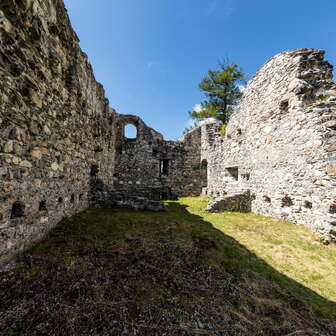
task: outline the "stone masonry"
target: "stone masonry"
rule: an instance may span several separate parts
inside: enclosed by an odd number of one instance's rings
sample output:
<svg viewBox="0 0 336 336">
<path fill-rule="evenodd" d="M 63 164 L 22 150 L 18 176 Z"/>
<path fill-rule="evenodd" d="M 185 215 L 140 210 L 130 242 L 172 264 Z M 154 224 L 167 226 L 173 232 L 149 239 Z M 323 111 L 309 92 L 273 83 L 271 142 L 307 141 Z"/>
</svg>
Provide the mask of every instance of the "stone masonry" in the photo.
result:
<svg viewBox="0 0 336 336">
<path fill-rule="evenodd" d="M 119 114 L 110 108 L 102 86 L 96 81 L 86 55 L 79 49 L 79 41 L 72 28 L 62 0 L 3 0 L 0 6 L 0 263 L 31 242 L 44 235 L 62 219 L 101 202 L 143 210 L 164 210 L 160 200 L 186 196 L 206 196 L 211 198 L 208 211 L 250 211 L 303 224 L 331 239 L 336 239 L 336 118 L 336 87 L 332 80 L 332 66 L 324 60 L 322 50 L 300 49 L 279 54 L 266 63 L 249 83 L 242 99 L 227 127 L 226 135 L 221 137 L 219 123 L 207 123 L 187 133 L 178 141 L 164 140 L 162 135 L 149 127 L 137 116 Z M 137 136 L 133 139 L 125 138 L 125 128 L 129 123 L 137 128 Z"/>
<path fill-rule="evenodd" d="M 242 99 L 228 125 L 225 137 L 219 136 L 219 125 L 214 124 L 203 126 L 202 156 L 208 160 L 208 187 L 205 193 L 216 200 L 209 205 L 209 210 L 214 209 L 218 210 L 218 203 L 222 204 L 221 210 L 225 210 L 233 197 L 237 199 L 237 195 L 246 196 L 246 192 L 250 192 L 250 198 L 245 200 L 253 212 L 305 225 L 331 239 L 336 239 L 336 86 L 332 80 L 332 66 L 323 59 L 324 51 L 309 49 L 298 49 L 277 55 L 267 62 L 249 83 Z"/>
<path fill-rule="evenodd" d="M 95 182 L 94 172 L 107 187 L 112 182 L 114 171 L 115 131 L 113 127 L 115 120 L 115 112 L 109 109 L 102 86 L 96 82 L 86 55 L 80 50 L 77 37 L 72 29 L 62 0 L 6 0 L 0 2 L 0 197 L 0 261 L 48 231 L 64 217 L 72 215 L 88 207 Z"/>
<path fill-rule="evenodd" d="M 133 115 L 122 115 L 118 114 L 116 125 L 117 129 L 116 152 L 116 162 L 114 178 L 114 195 L 121 194 L 125 196 L 140 196 L 155 200 L 170 199 L 174 199 L 179 196 L 199 196 L 203 187 L 206 183 L 201 163 L 201 129 L 198 129 L 185 135 L 181 141 L 166 141 L 161 134 L 150 128 L 138 117 Z M 124 134 L 125 125 L 133 124 L 137 130 L 137 137 L 133 139 L 126 138 Z"/>
</svg>

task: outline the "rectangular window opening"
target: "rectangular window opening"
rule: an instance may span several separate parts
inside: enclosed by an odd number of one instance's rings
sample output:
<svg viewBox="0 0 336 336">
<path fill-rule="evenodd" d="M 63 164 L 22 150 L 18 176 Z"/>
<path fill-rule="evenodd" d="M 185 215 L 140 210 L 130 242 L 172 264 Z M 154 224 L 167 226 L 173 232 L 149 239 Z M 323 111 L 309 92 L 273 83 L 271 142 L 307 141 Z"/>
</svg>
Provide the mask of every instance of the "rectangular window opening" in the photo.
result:
<svg viewBox="0 0 336 336">
<path fill-rule="evenodd" d="M 234 180 L 238 181 L 239 172 L 238 171 L 238 167 L 230 167 L 226 168 L 226 170 L 231 177 L 235 179 Z"/>
<path fill-rule="evenodd" d="M 169 169 L 169 160 L 165 159 L 161 159 L 160 162 L 160 177 L 168 177 Z"/>
</svg>

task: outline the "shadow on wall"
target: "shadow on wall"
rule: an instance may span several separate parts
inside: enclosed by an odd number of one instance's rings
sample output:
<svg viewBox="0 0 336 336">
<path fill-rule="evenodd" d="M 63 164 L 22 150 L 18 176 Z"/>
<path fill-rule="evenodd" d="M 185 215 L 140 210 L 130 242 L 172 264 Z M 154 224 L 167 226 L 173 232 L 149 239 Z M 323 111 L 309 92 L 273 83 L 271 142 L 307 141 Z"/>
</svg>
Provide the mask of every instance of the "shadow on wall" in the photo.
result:
<svg viewBox="0 0 336 336">
<path fill-rule="evenodd" d="M 91 205 L 101 207 L 112 207 L 133 209 L 138 211 L 142 211 L 146 210 L 151 211 L 165 211 L 164 205 L 162 201 L 164 199 L 171 199 L 169 189 L 164 189 L 168 192 L 162 193 L 157 191 L 156 193 L 162 197 L 155 200 L 154 193 L 152 198 L 142 197 L 134 195 L 130 195 L 116 191 L 117 190 L 112 190 L 106 186 L 102 180 L 98 177 L 99 169 L 98 165 L 92 165 L 90 175 L 90 201 Z"/>
<path fill-rule="evenodd" d="M 109 191 L 108 187 L 104 184 L 103 180 L 98 177 L 99 171 L 99 166 L 97 165 L 93 165 L 91 166 L 90 177 L 90 194 L 89 199 L 91 204 L 96 205 L 101 204 L 108 200 L 109 196 Z"/>
<path fill-rule="evenodd" d="M 174 334 L 194 334 L 194 327 L 183 323 L 176 323 L 176 313 L 181 311 L 187 322 L 195 319 L 194 313 L 198 311 L 197 320 L 207 322 L 196 329 L 210 334 L 230 330 L 239 330 L 242 335 L 288 335 L 299 329 L 304 335 L 335 335 L 336 327 L 331 322 L 312 312 L 311 306 L 318 310 L 335 314 L 336 304 L 324 298 L 274 269 L 238 242 L 215 228 L 201 217 L 190 213 L 185 205 L 170 202 L 165 213 L 123 211 L 106 209 L 92 209 L 64 221 L 50 232 L 46 238 L 19 257 L 20 268 L 12 274 L 6 274 L 6 283 L 11 291 L 0 291 L 0 316 L 6 312 L 6 319 L 0 320 L 0 330 L 6 330 L 15 325 L 24 326 L 25 335 L 31 333 L 44 321 L 50 330 L 60 330 L 64 333 L 73 331 L 72 326 L 76 326 L 77 333 L 108 334 L 111 330 L 111 321 L 122 321 L 113 323 L 114 333 L 120 335 L 127 326 L 128 334 L 154 334 L 164 331 L 171 332 L 174 325 Z M 103 274 L 97 271 L 98 267 L 104 270 Z M 158 325 L 158 316 L 164 316 Z M 207 324 L 213 325 L 208 331 Z M 217 267 L 208 267 L 209 263 Z M 18 315 L 18 311 L 26 313 Z"/>
<path fill-rule="evenodd" d="M 211 200 L 205 210 L 211 212 L 219 212 L 228 211 L 244 213 L 250 213 L 252 210 L 252 202 L 255 198 L 255 196 L 251 194 L 249 189 L 247 191 L 236 194 L 224 196 L 217 199 Z"/>
</svg>

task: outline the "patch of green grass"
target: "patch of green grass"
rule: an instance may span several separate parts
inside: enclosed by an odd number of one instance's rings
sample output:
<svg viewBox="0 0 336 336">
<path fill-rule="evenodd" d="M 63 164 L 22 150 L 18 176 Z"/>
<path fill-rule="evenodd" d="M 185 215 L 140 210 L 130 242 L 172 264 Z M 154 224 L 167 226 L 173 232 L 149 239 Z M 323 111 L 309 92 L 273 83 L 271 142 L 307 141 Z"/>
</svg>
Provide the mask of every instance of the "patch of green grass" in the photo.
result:
<svg viewBox="0 0 336 336">
<path fill-rule="evenodd" d="M 143 240 L 156 238 L 157 248 L 160 248 L 160 239 L 181 240 L 191 240 L 204 249 L 203 262 L 214 267 L 223 267 L 234 274 L 247 270 L 251 270 L 260 274 L 299 296 L 321 313 L 327 315 L 335 315 L 335 306 L 329 302 L 336 301 L 336 294 L 334 290 L 336 283 L 336 272 L 329 272 L 336 266 L 336 245 L 325 246 L 319 242 L 318 237 L 305 227 L 254 214 L 247 214 L 228 212 L 214 214 L 203 211 L 207 203 L 207 199 L 197 198 L 183 198 L 178 201 L 166 201 L 168 211 L 164 213 L 138 212 L 124 210 L 96 209 L 91 209 L 68 220 L 66 225 L 68 238 L 75 238 L 79 234 L 87 239 L 87 244 L 96 255 L 104 254 L 105 246 L 109 246 L 112 240 L 124 239 L 129 241 L 136 240 L 138 236 Z M 65 263 L 69 268 L 74 261 L 70 254 L 65 259 Z M 44 250 L 49 246 L 45 243 L 38 248 Z M 319 295 L 323 296 L 326 300 L 321 300 Z"/>
<path fill-rule="evenodd" d="M 245 256 L 236 248 L 236 244 L 227 245 L 226 241 L 219 243 L 220 247 L 219 251 L 208 253 L 212 264 L 236 264 L 243 267 L 251 268 L 286 287 L 303 298 L 322 314 L 336 316 L 335 308 L 336 296 L 336 272 L 330 271 L 335 269 L 336 257 L 336 244 L 326 246 L 321 243 L 318 236 L 305 227 L 254 214 L 245 214 L 228 212 L 214 214 L 203 211 L 207 203 L 207 199 L 195 198 L 183 198 L 179 202 L 187 208 L 190 213 L 201 217 L 203 221 L 210 223 L 217 230 L 234 239 L 237 243 L 253 253 L 256 257 Z M 320 300 L 319 295 L 323 296 L 327 301 Z M 221 240 L 219 235 L 213 240 Z M 312 289 L 313 293 L 304 289 Z M 302 287 L 296 285 L 301 283 Z M 315 291 L 317 295 L 312 295 Z"/>
<path fill-rule="evenodd" d="M 109 245 L 110 239 L 119 239 L 134 240 L 138 237 L 152 239 L 153 235 L 162 239 L 181 240 L 192 240 L 204 249 L 203 262 L 214 267 L 223 267 L 233 273 L 238 273 L 244 270 L 252 270 L 277 283 L 286 288 L 290 292 L 297 294 L 321 313 L 327 315 L 335 315 L 335 305 L 328 302 L 336 301 L 336 294 L 334 290 L 336 282 L 336 272 L 329 272 L 336 264 L 336 245 L 325 246 L 319 242 L 318 237 L 305 227 L 254 214 L 245 214 L 230 212 L 219 213 L 214 214 L 203 211 L 207 203 L 207 199 L 197 198 L 183 198 L 178 201 L 166 201 L 168 211 L 164 213 L 138 212 L 123 210 L 99 210 L 93 209 L 66 221 L 72 235 L 80 234 L 87 237 L 88 243 L 96 254 L 104 254 L 104 245 Z M 327 301 L 320 300 L 319 295 L 323 296 Z M 159 238 L 157 244 L 160 249 Z M 67 260 L 67 265 L 72 262 Z"/>
<path fill-rule="evenodd" d="M 233 300 L 233 307 L 238 307 L 232 314 L 245 319 L 248 324 L 260 314 L 268 319 L 268 314 L 277 316 L 285 313 L 289 316 L 304 304 L 317 313 L 329 318 L 336 318 L 336 295 L 334 290 L 336 283 L 336 272 L 330 271 L 335 269 L 336 261 L 336 245 L 323 246 L 313 233 L 304 227 L 258 215 L 227 212 L 214 214 L 203 211 L 207 203 L 207 199 L 197 198 L 182 198 L 177 201 L 165 201 L 167 211 L 162 213 L 109 209 L 90 209 L 62 222 L 42 241 L 25 253 L 37 264 L 15 269 L 17 277 L 21 272 L 30 277 L 48 276 L 42 273 L 45 269 L 58 270 L 53 284 L 64 283 L 66 290 L 76 277 L 90 278 L 98 272 L 103 278 L 97 278 L 97 292 L 104 296 L 109 284 L 113 284 L 113 295 L 117 296 L 114 300 L 124 300 L 124 296 L 118 297 L 120 291 L 129 290 L 132 295 L 129 299 L 134 305 L 155 304 L 165 306 L 172 296 L 182 305 L 202 305 L 205 290 L 211 292 L 211 286 L 206 288 L 207 279 L 201 283 L 202 290 L 197 287 L 188 288 L 190 282 L 195 281 L 190 272 L 194 269 L 209 269 L 224 282 L 233 283 L 239 295 L 239 302 Z M 131 278 L 137 266 L 141 269 L 147 266 L 147 273 L 140 277 Z M 183 311 L 170 312 L 179 323 L 185 319 Z M 227 305 L 227 298 L 217 297 L 217 292 L 212 294 L 219 304 Z M 105 272 L 117 262 L 121 268 L 116 271 Z M 82 295 L 80 291 L 76 292 L 79 280 L 69 296 Z M 166 265 L 178 269 L 180 273 L 174 273 L 174 269 L 166 269 Z M 114 291 L 114 286 L 120 283 L 119 291 Z M 186 264 L 190 268 L 183 271 Z M 104 284 L 99 288 L 99 281 Z"/>
</svg>

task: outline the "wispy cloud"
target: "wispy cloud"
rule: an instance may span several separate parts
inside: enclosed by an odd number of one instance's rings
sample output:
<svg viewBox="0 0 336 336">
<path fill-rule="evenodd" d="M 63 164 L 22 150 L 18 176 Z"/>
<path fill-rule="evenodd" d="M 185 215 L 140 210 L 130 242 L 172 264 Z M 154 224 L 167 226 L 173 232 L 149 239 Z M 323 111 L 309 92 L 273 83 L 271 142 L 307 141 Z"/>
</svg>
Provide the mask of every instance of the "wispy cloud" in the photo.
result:
<svg viewBox="0 0 336 336">
<path fill-rule="evenodd" d="M 218 4 L 218 0 L 212 0 L 207 4 L 206 15 L 209 16 L 215 11 Z"/>
<path fill-rule="evenodd" d="M 156 73 L 161 75 L 165 75 L 170 71 L 169 68 L 166 63 L 159 61 L 154 60 L 150 60 L 146 63 L 145 64 L 144 69 L 148 71 L 149 72 Z"/>
<path fill-rule="evenodd" d="M 209 0 L 206 7 L 205 12 L 206 16 L 210 16 L 218 11 L 222 17 L 225 18 L 229 17 L 233 12 L 234 10 L 233 4 L 233 0 L 220 0 L 222 1 L 216 0 Z"/>
<path fill-rule="evenodd" d="M 200 122 L 199 121 L 199 125 L 203 125 L 204 124 L 212 122 L 211 123 L 218 121 L 214 118 L 208 118 L 206 119 L 205 119 Z"/>
<path fill-rule="evenodd" d="M 238 85 L 239 90 L 243 93 L 244 93 L 244 92 L 246 89 L 247 88 L 243 85 Z"/>
<path fill-rule="evenodd" d="M 151 69 L 155 67 L 160 65 L 161 64 L 157 61 L 149 61 L 147 64 L 147 69 Z"/>
<path fill-rule="evenodd" d="M 208 118 L 201 121 L 195 121 L 195 119 L 191 119 L 191 117 L 187 122 L 185 126 L 186 129 L 190 129 L 203 125 L 203 124 L 216 122 L 216 119 L 212 118 Z"/>
<path fill-rule="evenodd" d="M 213 118 L 208 118 L 201 121 L 197 121 L 194 119 L 190 118 L 187 122 L 185 126 L 187 130 L 188 129 L 195 128 L 195 127 L 200 126 L 206 123 L 210 122 L 214 122 L 217 120 Z M 193 111 L 199 112 L 203 109 L 202 108 L 201 104 L 195 104 L 193 108 Z"/>
<path fill-rule="evenodd" d="M 202 108 L 201 104 L 198 104 L 194 105 L 193 111 L 198 112 L 199 112 L 203 109 Z"/>
<path fill-rule="evenodd" d="M 195 120 L 190 118 L 189 120 L 188 118 L 187 124 L 186 122 L 185 128 L 189 129 L 195 126 L 196 123 Z"/>
</svg>

